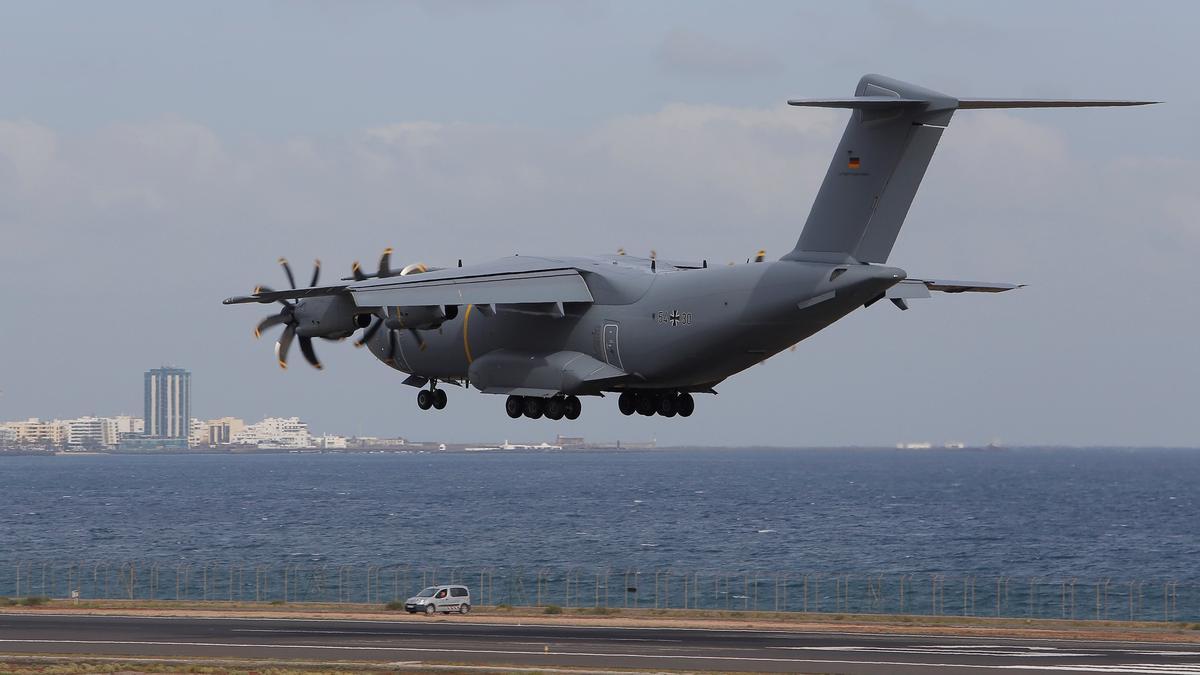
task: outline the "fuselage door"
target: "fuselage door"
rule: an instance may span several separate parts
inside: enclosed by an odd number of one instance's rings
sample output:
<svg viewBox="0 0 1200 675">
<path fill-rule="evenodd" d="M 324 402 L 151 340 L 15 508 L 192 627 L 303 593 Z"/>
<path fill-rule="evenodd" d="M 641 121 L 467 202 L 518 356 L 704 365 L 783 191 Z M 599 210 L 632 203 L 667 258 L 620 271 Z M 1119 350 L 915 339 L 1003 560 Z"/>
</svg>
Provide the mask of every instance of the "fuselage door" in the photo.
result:
<svg viewBox="0 0 1200 675">
<path fill-rule="evenodd" d="M 614 323 L 608 323 L 604 325 L 603 333 L 604 355 L 605 359 L 608 364 L 620 369 L 624 370 L 619 353 L 618 332 L 618 325 Z"/>
</svg>

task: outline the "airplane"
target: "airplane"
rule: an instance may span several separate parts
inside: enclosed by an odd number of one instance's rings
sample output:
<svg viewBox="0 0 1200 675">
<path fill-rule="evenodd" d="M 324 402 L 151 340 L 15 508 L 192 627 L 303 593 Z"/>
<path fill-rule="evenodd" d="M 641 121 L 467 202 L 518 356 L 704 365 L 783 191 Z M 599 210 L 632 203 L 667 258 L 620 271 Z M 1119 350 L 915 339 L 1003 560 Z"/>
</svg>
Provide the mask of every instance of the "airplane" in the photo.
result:
<svg viewBox="0 0 1200 675">
<path fill-rule="evenodd" d="M 881 75 L 863 75 L 852 97 L 788 100 L 791 106 L 849 109 L 850 118 L 794 249 L 772 262 L 761 252 L 750 262 L 731 266 L 617 255 L 593 257 L 513 256 L 479 264 L 436 269 L 416 262 L 394 271 L 388 248 L 371 274 L 355 263 L 351 275 L 332 285 L 318 285 L 321 264 L 317 261 L 308 287 L 297 287 L 288 261 L 279 260 L 291 288 L 284 291 L 258 286 L 250 296 L 227 298 L 225 304 L 280 302 L 282 310 L 258 323 L 255 335 L 274 325 L 285 327 L 274 348 L 279 365 L 286 369 L 289 348 L 296 339 L 307 362 L 320 369 L 312 339 L 342 340 L 363 329 L 357 342 L 386 365 L 409 375 L 403 383 L 419 388 L 417 403 L 422 410 L 446 408 L 447 393 L 439 384 L 474 387 L 483 393 L 505 395 L 505 410 L 511 418 L 577 419 L 582 411 L 581 397 L 615 394 L 622 415 L 692 416 L 696 394 L 714 394 L 717 384 L 814 334 L 857 309 L 885 299 L 904 311 L 910 299 L 931 297 L 931 293 L 1003 292 L 1021 287 L 1017 284 L 912 278 L 901 268 L 886 264 L 910 206 L 942 134 L 956 110 L 1147 105 L 1156 101 L 957 98 Z"/>
</svg>

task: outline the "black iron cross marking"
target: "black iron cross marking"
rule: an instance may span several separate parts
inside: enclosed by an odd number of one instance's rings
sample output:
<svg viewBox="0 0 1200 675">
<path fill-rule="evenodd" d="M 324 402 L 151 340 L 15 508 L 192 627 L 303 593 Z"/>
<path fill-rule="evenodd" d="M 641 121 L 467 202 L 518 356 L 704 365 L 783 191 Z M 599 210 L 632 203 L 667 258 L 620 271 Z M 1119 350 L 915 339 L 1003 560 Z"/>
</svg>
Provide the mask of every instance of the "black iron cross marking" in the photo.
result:
<svg viewBox="0 0 1200 675">
<path fill-rule="evenodd" d="M 682 320 L 682 317 L 676 309 L 668 318 L 668 320 L 673 327 L 677 326 Z"/>
</svg>

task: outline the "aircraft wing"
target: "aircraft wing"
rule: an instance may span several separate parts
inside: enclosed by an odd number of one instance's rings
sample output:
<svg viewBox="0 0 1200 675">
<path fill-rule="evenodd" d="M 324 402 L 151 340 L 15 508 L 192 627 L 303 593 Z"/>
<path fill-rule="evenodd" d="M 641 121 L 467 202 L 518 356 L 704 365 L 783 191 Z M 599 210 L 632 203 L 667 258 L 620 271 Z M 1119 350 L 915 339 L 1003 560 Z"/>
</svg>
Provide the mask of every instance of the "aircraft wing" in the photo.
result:
<svg viewBox="0 0 1200 675">
<path fill-rule="evenodd" d="M 908 278 L 888 290 L 886 296 L 891 299 L 931 298 L 930 291 L 953 293 L 973 292 L 996 293 L 1021 288 L 1024 284 L 1013 284 L 1009 283 L 914 279 Z"/>
<path fill-rule="evenodd" d="M 512 258 L 507 260 L 467 267 L 444 269 L 425 273 L 374 279 L 351 284 L 348 289 L 357 305 L 363 307 L 458 305 L 490 305 L 593 302 L 592 294 L 579 272 L 573 267 L 549 260 Z"/>
</svg>

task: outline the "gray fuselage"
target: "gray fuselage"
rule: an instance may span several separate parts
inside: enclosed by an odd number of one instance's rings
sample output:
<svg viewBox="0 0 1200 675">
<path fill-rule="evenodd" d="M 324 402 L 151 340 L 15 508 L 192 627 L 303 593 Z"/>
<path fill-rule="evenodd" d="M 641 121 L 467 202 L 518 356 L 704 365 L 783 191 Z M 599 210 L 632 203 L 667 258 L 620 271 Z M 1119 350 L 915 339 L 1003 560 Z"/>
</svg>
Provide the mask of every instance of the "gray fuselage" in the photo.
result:
<svg viewBox="0 0 1200 675">
<path fill-rule="evenodd" d="M 434 380 L 467 380 L 472 361 L 498 350 L 534 355 L 566 351 L 583 353 L 625 371 L 629 376 L 577 394 L 626 389 L 669 389 L 700 392 L 804 339 L 874 299 L 907 276 L 902 269 L 877 265 L 821 263 L 789 260 L 692 269 L 652 264 L 649 260 L 615 256 L 607 259 L 549 258 L 543 260 L 576 266 L 582 273 L 596 302 L 564 304 L 562 316 L 554 308 L 501 306 L 494 311 L 474 306 L 464 307 L 455 318 L 434 329 L 418 331 L 425 348 L 421 348 L 413 331 L 401 331 L 395 369 Z M 382 330 L 367 345 L 376 357 L 387 363 L 388 338 Z"/>
</svg>

